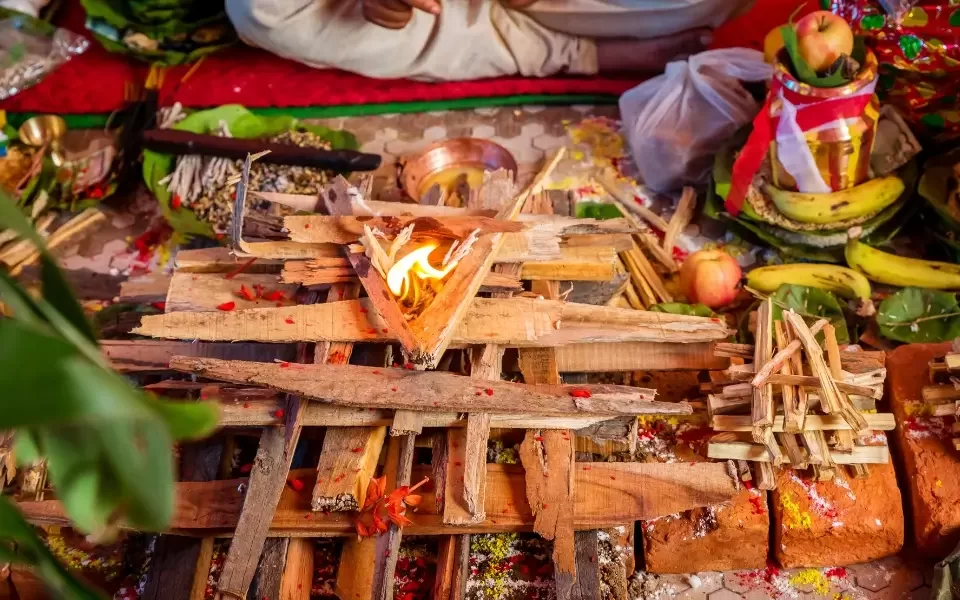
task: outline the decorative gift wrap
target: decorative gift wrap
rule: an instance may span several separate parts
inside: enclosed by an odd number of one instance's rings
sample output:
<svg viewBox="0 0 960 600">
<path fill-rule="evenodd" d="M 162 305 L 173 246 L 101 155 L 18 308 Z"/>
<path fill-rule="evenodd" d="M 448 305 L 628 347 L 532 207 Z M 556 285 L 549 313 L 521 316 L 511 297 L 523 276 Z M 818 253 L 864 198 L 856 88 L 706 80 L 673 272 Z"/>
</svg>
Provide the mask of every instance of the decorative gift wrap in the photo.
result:
<svg viewBox="0 0 960 600">
<path fill-rule="evenodd" d="M 734 216 L 739 213 L 748 189 L 767 155 L 772 159 L 774 186 L 809 193 L 826 193 L 848 188 L 863 182 L 868 178 L 869 161 L 879 118 L 879 102 L 874 94 L 878 79 L 877 57 L 867 50 L 863 65 L 855 78 L 847 84 L 833 88 L 818 88 L 798 81 L 784 64 L 788 59 L 785 51 L 781 51 L 764 105 L 753 122 L 753 130 L 733 166 L 731 189 L 725 201 L 726 211 Z"/>
<path fill-rule="evenodd" d="M 960 92 L 960 0 L 915 0 L 907 2 L 899 14 L 889 15 L 878 0 L 828 0 L 828 8 L 846 19 L 857 34 L 865 37 L 870 48 L 876 53 L 880 66 L 880 81 L 878 91 L 883 101 L 897 107 L 915 130 L 923 136 L 944 139 L 960 136 L 960 112 L 957 107 L 957 99 Z"/>
<path fill-rule="evenodd" d="M 769 105 L 770 119 L 778 122 L 775 138 L 769 145 L 774 185 L 779 188 L 819 193 L 846 189 L 864 182 L 869 178 L 870 157 L 873 146 L 881 104 L 874 93 L 877 83 L 877 61 L 875 55 L 867 53 L 865 64 L 852 82 L 837 88 L 818 88 L 798 81 L 780 60 L 775 63 L 774 79 L 777 83 L 771 91 L 772 100 Z"/>
</svg>

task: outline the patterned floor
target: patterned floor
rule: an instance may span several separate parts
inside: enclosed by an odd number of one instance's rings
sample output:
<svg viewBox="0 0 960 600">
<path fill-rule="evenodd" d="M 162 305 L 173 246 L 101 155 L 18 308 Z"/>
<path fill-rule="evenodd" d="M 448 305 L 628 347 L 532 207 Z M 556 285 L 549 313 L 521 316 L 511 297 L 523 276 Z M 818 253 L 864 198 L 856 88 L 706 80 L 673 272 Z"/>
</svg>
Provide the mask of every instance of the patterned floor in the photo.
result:
<svg viewBox="0 0 960 600">
<path fill-rule="evenodd" d="M 531 174 L 546 153 L 566 143 L 566 126 L 590 116 L 617 117 L 616 106 L 588 106 L 556 107 L 529 106 L 520 108 L 487 108 L 475 110 L 328 119 L 317 121 L 332 128 L 344 128 L 356 133 L 363 151 L 383 154 L 383 166 L 375 174 L 374 188 L 384 200 L 398 195 L 396 179 L 398 160 L 439 139 L 462 136 L 473 136 L 493 139 L 514 154 L 520 167 L 521 177 Z M 694 576 L 657 576 L 638 574 L 631 585 L 633 600 L 657 600 L 671 598 L 687 600 L 758 600 L 765 598 L 850 600 L 881 598 L 888 600 L 928 598 L 932 566 L 909 564 L 898 556 L 871 563 L 842 569 L 775 570 L 719 573 L 699 573 Z M 121 277 L 133 258 L 125 251 L 129 238 L 143 231 L 153 214 L 151 199 L 144 195 L 136 199 L 132 206 L 114 214 L 110 223 L 75 247 L 64 249 L 65 267 L 72 269 L 84 268 Z"/>
</svg>

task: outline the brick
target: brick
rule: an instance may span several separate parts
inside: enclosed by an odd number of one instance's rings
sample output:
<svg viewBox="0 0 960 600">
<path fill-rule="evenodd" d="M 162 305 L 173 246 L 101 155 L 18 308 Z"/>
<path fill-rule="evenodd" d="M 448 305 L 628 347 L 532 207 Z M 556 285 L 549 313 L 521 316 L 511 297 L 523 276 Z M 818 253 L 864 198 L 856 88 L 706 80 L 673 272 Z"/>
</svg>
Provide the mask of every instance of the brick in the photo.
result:
<svg viewBox="0 0 960 600">
<path fill-rule="evenodd" d="M 889 396 L 892 410 L 896 417 L 901 464 L 905 475 L 904 480 L 909 486 L 908 494 L 913 516 L 913 529 L 916 547 L 921 553 L 934 558 L 942 558 L 949 554 L 960 541 L 960 463 L 960 455 L 952 448 L 951 431 L 954 417 L 929 417 L 922 414 L 920 402 L 922 387 L 928 383 L 928 361 L 941 357 L 950 351 L 950 343 L 940 344 L 913 344 L 899 347 L 887 356 Z"/>
<path fill-rule="evenodd" d="M 889 465 L 870 465 L 871 475 L 865 479 L 856 479 L 843 469 L 838 470 L 832 481 L 818 482 L 811 479 L 808 473 L 783 468 L 777 472 L 777 486 L 772 499 L 772 514 L 774 522 L 774 555 L 778 563 L 785 568 L 840 566 L 870 561 L 895 554 L 902 548 L 904 537 L 904 519 L 899 491 L 893 466 Z"/>
<path fill-rule="evenodd" d="M 719 571 L 763 568 L 766 563 L 769 547 L 769 518 L 766 492 L 744 489 L 729 503 L 693 510 L 641 523 L 646 571 L 657 573 L 686 573 L 698 571 Z M 704 424 L 676 419 L 654 420 L 643 419 L 641 423 L 639 449 L 652 448 L 658 450 L 643 459 L 670 462 L 698 462 L 704 460 L 705 444 L 711 431 Z"/>
</svg>

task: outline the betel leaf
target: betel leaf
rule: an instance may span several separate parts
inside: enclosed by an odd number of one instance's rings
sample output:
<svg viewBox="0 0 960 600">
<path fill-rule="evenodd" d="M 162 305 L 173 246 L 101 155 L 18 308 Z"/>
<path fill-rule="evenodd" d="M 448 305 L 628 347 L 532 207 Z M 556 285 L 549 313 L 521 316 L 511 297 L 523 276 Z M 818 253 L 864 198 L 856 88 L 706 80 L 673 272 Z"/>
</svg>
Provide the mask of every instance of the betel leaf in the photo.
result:
<svg viewBox="0 0 960 600">
<path fill-rule="evenodd" d="M 876 318 L 881 334 L 888 339 L 909 343 L 920 342 L 941 342 L 951 340 L 960 336 L 960 306 L 954 293 L 910 287 L 900 290 L 888 297 L 880 304 Z"/>
<path fill-rule="evenodd" d="M 576 204 L 575 209 L 575 214 L 576 218 L 590 218 L 600 220 L 619 218 L 624 217 L 616 205 L 607 203 L 591 202 L 581 202 Z"/>
<path fill-rule="evenodd" d="M 718 317 L 717 313 L 705 305 L 700 303 L 694 304 L 689 304 L 673 302 L 674 303 L 663 303 L 652 305 L 649 310 L 655 312 L 659 312 L 682 315 L 705 317 Z"/>
<path fill-rule="evenodd" d="M 811 287 L 791 284 L 782 284 L 772 296 L 773 304 L 773 320 L 781 320 L 783 311 L 792 309 L 804 318 L 805 322 L 809 325 L 822 318 L 826 318 L 835 328 L 838 344 L 850 343 L 850 337 L 844 314 L 840 303 L 834 295 L 827 291 Z"/>
</svg>

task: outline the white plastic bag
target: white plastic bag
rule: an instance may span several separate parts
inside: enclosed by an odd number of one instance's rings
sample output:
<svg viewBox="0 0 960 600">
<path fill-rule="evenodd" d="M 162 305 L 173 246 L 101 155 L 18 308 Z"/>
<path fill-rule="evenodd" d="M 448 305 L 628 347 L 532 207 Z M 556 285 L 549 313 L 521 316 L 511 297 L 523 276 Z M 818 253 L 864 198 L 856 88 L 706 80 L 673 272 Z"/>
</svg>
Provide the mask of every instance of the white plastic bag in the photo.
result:
<svg viewBox="0 0 960 600">
<path fill-rule="evenodd" d="M 621 95 L 619 103 L 624 130 L 643 183 L 656 191 L 668 192 L 690 184 L 702 184 L 707 180 L 715 155 L 737 130 L 753 120 L 761 106 L 742 86 L 741 81 L 762 81 L 772 78 L 772 67 L 764 62 L 762 52 L 743 48 L 704 51 L 685 60 L 668 63 L 664 74 L 647 81 Z"/>
</svg>

